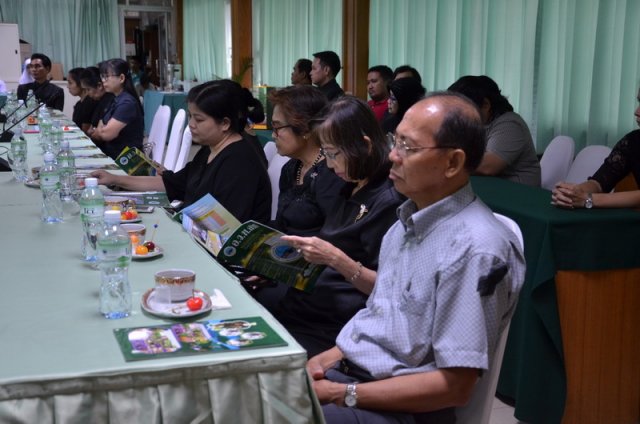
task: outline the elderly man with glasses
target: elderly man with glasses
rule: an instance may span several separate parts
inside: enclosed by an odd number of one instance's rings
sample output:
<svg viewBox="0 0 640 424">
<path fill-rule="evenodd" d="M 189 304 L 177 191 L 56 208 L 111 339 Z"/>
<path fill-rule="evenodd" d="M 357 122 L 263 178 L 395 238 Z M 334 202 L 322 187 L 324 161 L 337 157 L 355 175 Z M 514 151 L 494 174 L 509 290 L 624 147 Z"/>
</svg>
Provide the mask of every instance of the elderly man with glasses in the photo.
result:
<svg viewBox="0 0 640 424">
<path fill-rule="evenodd" d="M 525 270 L 523 253 L 516 235 L 497 220 L 489 209 L 472 192 L 469 177 L 482 159 L 485 146 L 484 129 L 477 106 L 457 93 L 442 92 L 431 94 L 408 110 L 390 141 L 393 147 L 389 156 L 393 164 L 390 175 L 396 190 L 409 198 L 398 209 L 399 220 L 384 235 L 375 285 L 365 307 L 349 321 L 338 336 L 336 346 L 310 359 L 307 367 L 328 423 L 455 423 L 455 408 L 468 402 L 478 379 L 491 363 L 499 337 L 513 313 Z"/>
<path fill-rule="evenodd" d="M 30 65 L 28 65 L 30 73 L 35 81 L 19 85 L 17 89 L 17 98 L 25 101 L 29 100 L 28 95 L 29 90 L 32 90 L 36 103 L 45 103 L 46 107 L 57 109 L 62 111 L 64 107 L 64 91 L 59 87 L 49 82 L 48 75 L 51 70 L 51 60 L 46 55 L 39 53 L 34 53 L 31 57 Z"/>
</svg>

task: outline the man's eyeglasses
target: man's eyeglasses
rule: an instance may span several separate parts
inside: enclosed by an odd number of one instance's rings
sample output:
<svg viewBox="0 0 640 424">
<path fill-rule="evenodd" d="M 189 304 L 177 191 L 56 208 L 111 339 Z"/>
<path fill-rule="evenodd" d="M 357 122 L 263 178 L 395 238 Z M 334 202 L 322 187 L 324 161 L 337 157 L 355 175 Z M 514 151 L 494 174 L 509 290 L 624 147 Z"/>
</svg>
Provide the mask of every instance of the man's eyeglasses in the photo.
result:
<svg viewBox="0 0 640 424">
<path fill-rule="evenodd" d="M 336 157 L 340 155 L 342 152 L 340 151 L 330 152 L 325 149 L 326 148 L 321 148 L 321 152 L 323 156 L 324 156 L 328 159 L 332 160 L 336 160 Z"/>
<path fill-rule="evenodd" d="M 282 129 L 293 127 L 293 125 L 283 125 L 278 127 L 274 126 L 273 125 L 272 130 L 276 137 L 280 136 L 279 135 L 279 131 Z"/>
<path fill-rule="evenodd" d="M 39 69 L 44 67 L 43 65 L 39 64 L 31 64 L 27 66 L 31 69 Z"/>
<path fill-rule="evenodd" d="M 388 133 L 386 137 L 390 150 L 395 148 L 397 152 L 401 157 L 405 157 L 409 155 L 409 152 L 431 149 L 448 149 L 453 148 L 448 146 L 409 146 L 404 139 L 400 139 L 394 134 Z"/>
</svg>

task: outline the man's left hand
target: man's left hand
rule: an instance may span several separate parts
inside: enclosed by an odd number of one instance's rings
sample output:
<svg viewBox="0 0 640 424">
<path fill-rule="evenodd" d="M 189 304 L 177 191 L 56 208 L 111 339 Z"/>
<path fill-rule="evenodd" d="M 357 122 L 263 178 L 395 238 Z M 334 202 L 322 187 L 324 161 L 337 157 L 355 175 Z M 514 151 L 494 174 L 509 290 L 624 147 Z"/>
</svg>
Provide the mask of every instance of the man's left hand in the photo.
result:
<svg viewBox="0 0 640 424">
<path fill-rule="evenodd" d="M 334 403 L 340 406 L 344 406 L 344 398 L 346 390 L 346 384 L 336 383 L 325 379 L 313 381 L 313 388 L 321 404 Z"/>
</svg>

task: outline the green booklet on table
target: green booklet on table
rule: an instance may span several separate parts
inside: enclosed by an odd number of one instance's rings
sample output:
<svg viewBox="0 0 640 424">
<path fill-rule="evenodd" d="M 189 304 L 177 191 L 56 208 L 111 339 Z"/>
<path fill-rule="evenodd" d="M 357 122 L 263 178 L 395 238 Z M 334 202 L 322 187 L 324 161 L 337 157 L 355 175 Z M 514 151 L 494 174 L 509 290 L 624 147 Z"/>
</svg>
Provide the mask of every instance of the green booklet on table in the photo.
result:
<svg viewBox="0 0 640 424">
<path fill-rule="evenodd" d="M 261 317 L 250 317 L 224 320 L 211 320 L 188 323 L 178 323 L 155 326 L 113 329 L 126 362 L 159 358 L 192 355 L 271 347 L 286 346 L 287 344 Z"/>
<path fill-rule="evenodd" d="M 277 281 L 304 291 L 313 291 L 316 280 L 326 266 L 310 263 L 292 246 L 280 238 L 286 234 L 255 221 L 240 222 L 211 195 L 208 194 L 182 211 L 182 224 L 186 230 L 221 262 L 242 268 L 250 272 L 272 280 Z"/>
</svg>

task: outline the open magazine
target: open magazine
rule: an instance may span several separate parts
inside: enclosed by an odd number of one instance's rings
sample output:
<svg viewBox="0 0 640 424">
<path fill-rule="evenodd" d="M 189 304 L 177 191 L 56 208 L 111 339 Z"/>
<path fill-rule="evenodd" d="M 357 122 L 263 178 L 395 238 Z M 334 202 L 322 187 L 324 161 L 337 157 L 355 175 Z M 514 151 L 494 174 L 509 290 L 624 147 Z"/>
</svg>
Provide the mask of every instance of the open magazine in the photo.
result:
<svg viewBox="0 0 640 424">
<path fill-rule="evenodd" d="M 182 211 L 182 222 L 185 229 L 221 262 L 240 267 L 250 272 L 291 286 L 304 291 L 312 291 L 319 275 L 326 266 L 307 262 L 295 248 L 280 238 L 286 234 L 255 221 L 240 222 L 211 195 L 208 194 Z"/>
</svg>

